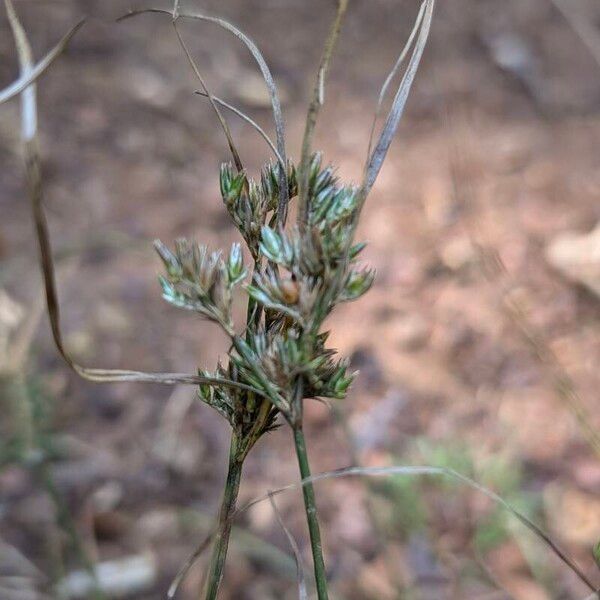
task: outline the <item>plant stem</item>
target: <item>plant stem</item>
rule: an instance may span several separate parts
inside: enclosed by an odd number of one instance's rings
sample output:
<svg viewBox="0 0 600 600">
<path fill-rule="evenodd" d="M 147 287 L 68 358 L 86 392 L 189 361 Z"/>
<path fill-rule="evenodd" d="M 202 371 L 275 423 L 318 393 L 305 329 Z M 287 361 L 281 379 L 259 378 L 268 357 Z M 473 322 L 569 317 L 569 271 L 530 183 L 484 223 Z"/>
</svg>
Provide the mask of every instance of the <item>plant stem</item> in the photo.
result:
<svg viewBox="0 0 600 600">
<path fill-rule="evenodd" d="M 238 437 L 234 430 L 232 435 L 229 459 L 229 464 L 224 493 L 219 516 L 219 527 L 215 539 L 207 579 L 205 600 L 215 600 L 223 577 L 223 573 L 232 525 L 232 516 L 235 510 L 240 483 L 244 456 L 240 454 Z"/>
<path fill-rule="evenodd" d="M 305 508 L 310 537 L 318 599 L 321 600 L 328 600 L 327 581 L 322 546 L 320 530 L 317 515 L 317 511 L 313 483 L 308 483 L 303 485 L 303 492 Z M 301 477 L 305 479 L 311 476 L 304 435 L 301 423 L 294 427 L 294 438 L 296 451 Z"/>
<path fill-rule="evenodd" d="M 298 184 L 299 186 L 298 219 L 299 227 L 305 227 L 309 208 L 308 190 L 309 170 L 312 142 L 317 120 L 323 101 L 325 82 L 333 52 L 337 42 L 344 17 L 348 7 L 348 0 L 338 0 L 336 15 L 326 40 L 321 59 L 319 69 L 307 115 L 302 145 Z"/>
</svg>

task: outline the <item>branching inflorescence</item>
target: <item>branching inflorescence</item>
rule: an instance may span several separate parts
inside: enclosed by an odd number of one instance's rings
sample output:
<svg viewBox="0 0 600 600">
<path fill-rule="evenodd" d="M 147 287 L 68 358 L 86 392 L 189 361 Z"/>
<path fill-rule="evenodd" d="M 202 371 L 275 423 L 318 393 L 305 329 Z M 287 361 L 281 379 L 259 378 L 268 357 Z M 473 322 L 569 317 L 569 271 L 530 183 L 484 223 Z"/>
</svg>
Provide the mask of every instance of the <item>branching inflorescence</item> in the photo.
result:
<svg viewBox="0 0 600 600">
<path fill-rule="evenodd" d="M 173 248 L 157 240 L 154 245 L 166 269 L 160 280 L 164 299 L 175 306 L 195 313 L 219 325 L 232 342 L 225 361 L 212 372 L 201 370 L 195 375 L 90 369 L 77 365 L 63 346 L 49 234 L 41 202 L 42 192 L 39 158 L 35 136 L 25 140 L 28 175 L 52 332 L 61 355 L 79 375 L 96 382 L 135 381 L 198 384 L 198 398 L 224 416 L 232 428 L 228 473 L 203 597 L 215 599 L 221 582 L 244 459 L 261 436 L 275 427 L 280 415 L 291 427 L 301 476 L 319 600 L 327 599 L 327 581 L 315 499 L 303 430 L 303 402 L 311 398 L 344 399 L 356 374 L 349 371 L 348 361 L 327 345 L 328 332 L 323 329 L 324 321 L 338 304 L 359 299 L 372 285 L 375 273 L 358 262 L 365 244 L 355 242 L 356 229 L 365 200 L 376 179 L 397 128 L 429 34 L 434 0 L 424 0 L 409 41 L 382 88 L 376 113 L 376 120 L 386 91 L 410 51 L 411 55 L 378 140 L 370 143 L 361 184 L 342 185 L 334 171 L 312 147 L 315 126 L 324 97 L 326 75 L 349 1 L 341 0 L 324 49 L 308 112 L 300 160 L 296 166 L 287 159 L 282 115 L 277 90 L 266 61 L 252 40 L 229 22 L 199 13 L 181 13 L 176 1 L 173 10 L 149 9 L 132 12 L 124 18 L 145 13 L 169 14 L 179 42 L 203 90 L 197 92 L 208 99 L 226 135 L 234 163 L 221 166 L 220 187 L 223 204 L 247 248 L 246 254 L 236 242 L 226 255 L 185 239 L 176 241 Z M 263 76 L 270 96 L 276 133 L 275 144 L 253 120 L 238 109 L 213 96 L 185 44 L 176 23 L 183 18 L 212 23 L 232 33 L 251 52 Z M 276 159 L 264 167 L 257 182 L 245 170 L 220 106 L 228 109 L 254 127 L 267 142 Z M 71 31 L 48 56 L 0 94 L 0 103 L 28 88 L 65 47 L 75 30 Z M 244 325 L 233 323 L 232 300 L 242 289 L 247 294 L 247 317 Z M 286 223 L 292 202 L 297 202 L 296 222 Z M 251 267 L 245 264 L 244 254 L 250 255 Z"/>
<path fill-rule="evenodd" d="M 215 540 L 203 597 L 213 600 L 217 596 L 222 577 L 244 460 L 261 436 L 274 428 L 280 415 L 291 426 L 300 472 L 319 600 L 328 599 L 327 582 L 313 484 L 320 479 L 353 475 L 422 474 L 451 476 L 503 506 L 540 539 L 594 592 L 590 597 L 600 597 L 596 585 L 538 526 L 493 492 L 453 470 L 431 467 L 350 468 L 311 476 L 303 430 L 303 402 L 311 398 L 344 399 L 356 374 L 348 372 L 348 362 L 327 346 L 328 331 L 323 331 L 324 320 L 338 304 L 360 298 L 373 285 L 374 271 L 360 266 L 359 256 L 365 244 L 355 242 L 355 232 L 364 203 L 378 175 L 402 115 L 428 37 L 435 0 L 424 0 L 409 39 L 380 90 L 361 185 L 341 185 L 332 166 L 324 166 L 321 155 L 311 150 L 315 127 L 324 96 L 326 75 L 349 0 L 338 0 L 338 8 L 324 49 L 308 112 L 299 164 L 287 161 L 283 120 L 275 83 L 264 59 L 254 42 L 229 22 L 202 14 L 182 14 L 175 0 L 173 10 L 149 9 L 129 13 L 125 18 L 149 12 L 170 15 L 179 42 L 203 90 L 196 92 L 208 99 L 225 133 L 234 163 L 221 166 L 220 187 L 224 205 L 246 246 L 253 267 L 246 266 L 241 244 L 234 244 L 226 255 L 186 240 L 177 240 L 172 250 L 158 240 L 154 244 L 166 270 L 160 278 L 164 298 L 174 306 L 192 311 L 218 324 L 232 342 L 226 360 L 212 372 L 201 370 L 196 374 L 162 373 L 86 368 L 75 362 L 63 344 L 51 246 L 42 201 L 43 191 L 37 132 L 35 82 L 66 47 L 83 22 L 74 26 L 43 59 L 34 65 L 29 44 L 11 1 L 4 0 L 19 56 L 20 78 L 0 92 L 0 104 L 20 94 L 24 151 L 31 204 L 37 234 L 49 316 L 56 347 L 67 363 L 78 375 L 95 382 L 124 381 L 198 385 L 198 398 L 219 412 L 232 428 L 228 471 L 217 527 L 180 570 L 168 593 L 172 598 L 184 575 L 210 541 Z M 254 56 L 269 90 L 276 133 L 276 142 L 244 112 L 211 94 L 176 25 L 182 17 L 216 24 L 235 35 Z M 220 107 L 229 110 L 252 126 L 267 143 L 277 161 L 264 166 L 259 182 L 249 178 Z M 409 54 L 410 58 L 377 141 L 373 137 L 386 93 Z M 234 324 L 232 313 L 233 297 L 243 289 L 248 298 L 246 325 Z M 296 557 L 300 599 L 307 598 L 298 547 L 276 511 Z M 298 202 L 296 223 L 286 226 L 290 202 Z M 267 494 L 275 509 L 274 495 L 294 485 Z M 260 500 L 245 504 L 243 511 Z"/>
<path fill-rule="evenodd" d="M 324 93 L 325 76 L 348 3 L 341 0 L 324 51 L 308 114 L 300 164 L 284 163 L 285 151 L 278 126 L 278 148 L 259 130 L 279 160 L 264 167 L 259 181 L 252 180 L 243 168 L 237 152 L 233 151 L 234 163 L 221 166 L 220 187 L 223 203 L 246 245 L 253 262 L 252 274 L 244 267 L 240 245 L 234 244 L 227 257 L 181 239 L 172 251 L 159 241 L 155 244 L 167 271 L 161 280 L 164 298 L 176 306 L 197 312 L 219 324 L 232 341 L 226 363 L 213 372 L 202 371 L 200 375 L 212 380 L 220 378 L 259 390 L 262 397 L 238 387 L 200 385 L 199 398 L 228 419 L 233 431 L 230 470 L 235 471 L 261 435 L 273 428 L 279 414 L 292 428 L 301 477 L 311 477 L 303 431 L 303 402 L 313 397 L 344 399 L 355 375 L 349 371 L 348 361 L 327 346 L 328 332 L 323 330 L 324 320 L 338 304 L 360 298 L 372 285 L 375 273 L 357 262 L 365 245 L 354 240 L 361 210 L 380 169 L 400 119 L 427 39 L 434 2 L 424 2 L 407 46 L 384 84 L 377 112 L 385 92 L 416 37 L 412 55 L 381 134 L 372 152 L 370 144 L 362 185 L 341 185 L 332 166 L 324 165 L 321 154 L 311 152 L 313 134 Z M 328 598 L 324 559 L 312 483 L 303 487 L 313 558 L 319 600 Z M 235 499 L 226 490 L 220 525 L 209 576 L 207 597 L 214 597 L 219 585 Z M 249 295 L 246 327 L 237 329 L 231 319 L 232 293 L 237 285 Z M 296 224 L 286 227 L 289 203 L 298 200 Z M 269 73 L 265 79 L 273 98 L 277 95 Z M 208 99 L 211 95 L 193 63 Z M 217 99 L 218 103 L 245 117 L 241 112 Z M 256 62 L 268 73 L 261 55 Z M 279 124 L 279 113 L 274 109 L 275 123 Z"/>
<path fill-rule="evenodd" d="M 222 377 L 260 390 L 278 412 L 294 427 L 301 418 L 302 399 L 318 397 L 344 398 L 353 378 L 345 360 L 335 360 L 335 351 L 326 347 L 327 333 L 320 330 L 324 320 L 337 303 L 358 299 L 373 283 L 374 273 L 357 265 L 357 258 L 365 244 L 353 244 L 346 260 L 346 249 L 358 206 L 359 188 L 340 186 L 331 167 L 323 168 L 320 154 L 315 154 L 310 162 L 308 225 L 302 233 L 296 225 L 288 231 L 272 226 L 278 198 L 276 166 L 270 165 L 265 168 L 260 183 L 250 180 L 244 172 L 234 174 L 232 165 L 224 165 L 221 170 L 221 191 L 224 203 L 247 244 L 256 266 L 249 282 L 248 269 L 244 266 L 240 244 L 234 244 L 227 257 L 185 240 L 177 240 L 173 252 L 160 242 L 154 243 L 166 269 L 166 276 L 161 277 L 163 297 L 173 305 L 196 312 L 219 324 L 232 341 L 228 366 L 220 366 L 215 373 L 201 372 L 208 378 Z M 205 385 L 200 387 L 200 398 L 223 414 L 241 435 L 254 419 L 253 402 L 248 406 L 247 392 L 234 388 L 228 389 Z M 231 314 L 232 295 L 236 287 L 243 287 L 253 304 L 255 313 L 241 334 L 236 333 Z M 289 168 L 289 182 L 295 182 L 295 169 Z M 300 380 L 303 384 L 302 398 L 295 391 Z M 295 185 L 291 183 L 290 198 L 295 197 Z"/>
</svg>

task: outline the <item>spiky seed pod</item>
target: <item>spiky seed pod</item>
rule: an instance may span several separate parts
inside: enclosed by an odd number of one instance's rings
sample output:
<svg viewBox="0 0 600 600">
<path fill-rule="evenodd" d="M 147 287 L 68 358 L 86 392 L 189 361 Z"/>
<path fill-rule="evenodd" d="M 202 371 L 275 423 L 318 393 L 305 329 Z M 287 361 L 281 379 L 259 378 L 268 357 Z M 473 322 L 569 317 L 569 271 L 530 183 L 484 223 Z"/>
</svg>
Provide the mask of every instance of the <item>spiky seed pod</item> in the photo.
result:
<svg viewBox="0 0 600 600">
<path fill-rule="evenodd" d="M 291 423 L 298 411 L 295 389 L 299 376 L 304 380 L 304 396 L 344 398 L 355 375 L 348 372 L 347 361 L 334 361 L 336 351 L 326 348 L 327 333 L 318 333 L 322 322 L 337 303 L 357 299 L 371 287 L 374 277 L 373 270 L 356 268 L 355 260 L 364 247 L 362 243 L 352 244 L 353 222 L 357 208 L 357 189 L 340 185 L 331 165 L 323 168 L 321 154 L 315 154 L 311 161 L 309 183 L 308 222 L 306 227 L 293 226 L 287 230 L 267 225 L 268 215 L 277 208 L 280 163 L 270 163 L 263 168 L 259 184 L 225 164 L 221 169 L 221 192 L 225 206 L 246 242 L 257 264 L 262 265 L 245 289 L 265 314 L 264 325 L 255 328 L 246 345 L 234 334 L 231 323 L 232 289 L 247 277 L 241 247 L 235 243 L 226 257 L 185 240 L 177 240 L 174 252 L 159 242 L 155 245 L 168 273 L 161 280 L 164 296 L 169 302 L 198 312 L 222 324 L 238 343 L 237 350 L 230 352 L 227 368 L 219 365 L 214 375 L 264 390 L 267 382 L 272 386 L 268 393 L 277 393 L 276 407 Z M 258 403 L 239 390 L 204 387 L 199 389 L 199 397 L 229 419 L 238 428 L 249 427 Z M 295 169 L 288 165 L 291 198 L 297 193 Z"/>
<path fill-rule="evenodd" d="M 172 253 L 168 247 L 159 240 L 155 240 L 153 244 L 166 269 L 168 276 L 173 279 L 179 279 L 182 275 L 182 271 L 181 266 L 176 256 Z"/>
<path fill-rule="evenodd" d="M 159 278 L 165 299 L 176 306 L 195 311 L 222 325 L 228 332 L 232 332 L 231 308 L 233 288 L 245 278 L 246 272 L 243 263 L 243 257 L 239 245 L 233 245 L 226 264 L 220 251 L 210 253 L 206 246 L 200 246 L 179 238 L 175 244 L 175 252 L 171 252 L 161 241 L 154 242 L 156 249 L 167 270 L 167 276 Z"/>
<path fill-rule="evenodd" d="M 340 301 L 352 301 L 358 299 L 370 289 L 373 283 L 375 276 L 375 272 L 370 269 L 363 269 L 361 270 L 351 270 L 346 279 L 344 287 L 340 296 Z"/>
<path fill-rule="evenodd" d="M 229 286 L 232 287 L 244 280 L 247 275 L 247 271 L 244 266 L 242 249 L 240 243 L 236 243 L 232 245 L 228 258 L 227 265 L 227 273 Z"/>
</svg>

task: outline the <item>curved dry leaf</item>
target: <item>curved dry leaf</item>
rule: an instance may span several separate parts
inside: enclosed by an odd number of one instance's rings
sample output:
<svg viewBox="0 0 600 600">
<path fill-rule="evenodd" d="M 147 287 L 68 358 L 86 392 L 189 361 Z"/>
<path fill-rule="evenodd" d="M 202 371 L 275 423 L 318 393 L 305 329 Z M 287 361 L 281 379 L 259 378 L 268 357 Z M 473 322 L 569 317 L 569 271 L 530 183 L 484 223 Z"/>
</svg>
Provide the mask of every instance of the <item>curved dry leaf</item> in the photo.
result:
<svg viewBox="0 0 600 600">
<path fill-rule="evenodd" d="M 484 495 L 506 510 L 549 547 L 552 551 L 590 590 L 595 592 L 600 588 L 591 581 L 577 564 L 542 529 L 500 496 L 488 488 L 450 468 L 426 466 L 392 466 L 388 467 L 350 467 L 322 473 L 303 479 L 299 482 L 279 488 L 249 502 L 235 512 L 232 518 L 255 505 L 281 493 L 320 481 L 325 480 L 355 476 L 377 477 L 394 475 L 413 476 L 431 475 L 449 477 L 467 486 Z"/>
<path fill-rule="evenodd" d="M 4 89 L 0 90 L 0 104 L 4 103 L 19 94 L 39 78 L 65 49 L 72 38 L 83 25 L 86 19 L 82 19 L 65 35 L 51 51 L 28 72 Z"/>
<path fill-rule="evenodd" d="M 354 476 L 369 477 L 377 477 L 394 475 L 411 476 L 421 476 L 428 475 L 448 477 L 461 483 L 488 497 L 492 501 L 506 510 L 549 547 L 554 554 L 594 593 L 588 599 L 600 598 L 598 591 L 600 588 L 591 581 L 573 559 L 568 556 L 544 531 L 527 517 L 500 496 L 488 488 L 450 468 L 427 466 L 398 465 L 386 467 L 351 467 L 320 473 L 269 492 L 248 502 L 236 510 L 229 518 L 233 521 L 239 514 L 248 510 L 254 506 L 267 500 L 272 501 L 274 496 L 320 481 Z M 169 598 L 173 598 L 177 588 L 181 583 L 190 568 L 206 549 L 216 533 L 216 527 L 206 537 L 186 562 L 178 574 L 170 589 Z"/>
<path fill-rule="evenodd" d="M 230 130 L 227 122 L 216 104 L 214 97 L 209 90 L 187 46 L 184 41 L 182 36 L 177 26 L 177 17 L 178 19 L 177 7 L 175 7 L 173 14 L 173 25 L 179 42 L 187 58 L 189 63 L 201 85 L 214 111 L 226 137 L 234 162 L 238 171 L 243 171 L 243 165 L 236 147 Z"/>
<path fill-rule="evenodd" d="M 56 287 L 56 279 L 49 232 L 45 214 L 42 204 L 42 182 L 38 147 L 35 138 L 25 143 L 25 153 L 28 184 L 31 204 L 39 247 L 40 264 L 43 275 L 47 307 L 54 341 L 59 352 L 67 364 L 79 375 L 87 380 L 100 383 L 111 382 L 145 382 L 150 383 L 225 386 L 250 391 L 262 397 L 264 394 L 261 390 L 245 384 L 225 379 L 178 373 L 150 373 L 128 370 L 115 370 L 88 368 L 79 365 L 70 355 L 64 346 L 60 321 L 60 312 Z"/>
<path fill-rule="evenodd" d="M 15 42 L 18 56 L 21 76 L 28 76 L 31 72 L 33 68 L 33 56 L 31 48 L 25 32 L 20 22 L 11 0 L 5 0 L 5 5 L 8 18 Z M 30 84 L 21 94 L 22 134 L 24 140 L 32 140 L 37 130 L 36 89 L 35 84 Z"/>
<path fill-rule="evenodd" d="M 198 13 L 178 12 L 177 19 L 182 18 L 199 20 L 215 24 L 231 33 L 245 45 L 252 55 L 258 65 L 268 90 L 271 101 L 272 111 L 275 125 L 277 150 L 285 165 L 286 160 L 285 129 L 280 100 L 273 77 L 264 57 L 253 40 L 231 23 L 221 18 Z M 284 168 L 280 173 L 280 208 L 287 209 L 288 195 L 287 175 Z M 173 17 L 173 12 L 164 9 L 151 8 L 147 9 L 134 10 L 119 18 L 118 22 L 140 14 L 151 13 L 166 14 Z"/>
<path fill-rule="evenodd" d="M 422 21 L 426 5 L 424 0 L 421 5 L 418 15 L 410 35 L 396 62 L 389 73 L 381 89 L 379 94 L 369 139 L 367 156 L 369 157 L 371 153 L 374 134 L 377 121 L 381 114 L 381 108 L 389 87 L 404 62 L 413 43 Z"/>
<path fill-rule="evenodd" d="M 365 195 L 369 193 L 380 171 L 404 111 L 405 106 L 427 42 L 431 24 L 435 0 L 426 0 L 426 9 L 420 25 L 420 31 L 407 69 L 402 79 L 387 117 L 384 127 L 376 145 L 368 160 L 363 185 Z"/>
<path fill-rule="evenodd" d="M 254 128 L 265 141 L 272 151 L 280 165 L 284 166 L 283 158 L 280 155 L 275 145 L 268 135 L 261 126 L 245 113 L 236 107 L 218 97 L 214 96 L 212 97 L 214 102 L 223 107 L 231 111 Z M 201 96 L 208 98 L 208 94 L 205 92 L 200 90 L 196 90 L 195 93 Z"/>
</svg>

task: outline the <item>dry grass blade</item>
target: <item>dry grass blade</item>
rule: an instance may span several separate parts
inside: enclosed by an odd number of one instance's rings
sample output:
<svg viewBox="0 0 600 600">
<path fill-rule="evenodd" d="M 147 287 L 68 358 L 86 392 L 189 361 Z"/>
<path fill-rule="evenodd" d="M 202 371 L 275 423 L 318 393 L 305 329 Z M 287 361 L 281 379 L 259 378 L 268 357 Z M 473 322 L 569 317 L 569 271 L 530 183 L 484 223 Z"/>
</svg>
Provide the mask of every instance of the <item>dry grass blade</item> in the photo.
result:
<svg viewBox="0 0 600 600">
<path fill-rule="evenodd" d="M 389 467 L 350 467 L 318 474 L 304 479 L 300 482 L 287 485 L 253 500 L 238 509 L 234 516 L 281 493 L 320 481 L 332 479 L 356 476 L 376 477 L 393 475 L 412 476 L 430 475 L 448 477 L 457 481 L 488 497 L 494 502 L 506 510 L 519 521 L 537 537 L 544 542 L 561 561 L 572 570 L 583 583 L 600 598 L 597 591 L 598 587 L 593 583 L 576 563 L 542 529 L 500 496 L 491 490 L 452 469 L 442 467 L 420 466 L 391 466 Z"/>
<path fill-rule="evenodd" d="M 365 165 L 363 179 L 359 193 L 359 202 L 354 219 L 352 235 L 348 237 L 343 260 L 346 268 L 350 259 L 350 249 L 354 234 L 358 226 L 358 221 L 366 200 L 383 164 L 399 123 L 428 39 L 435 4 L 435 0 L 424 0 L 425 8 L 423 14 L 419 11 L 413 31 L 410 38 L 415 37 L 415 30 L 420 32 L 408 66 L 397 91 L 383 129 L 381 133 L 374 151 L 368 155 Z M 343 279 L 338 275 L 337 279 L 331 288 L 330 297 L 333 298 L 338 293 L 343 283 Z M 395 65 L 383 86 L 380 96 L 380 102 L 382 101 L 388 86 L 396 71 Z M 410 48 L 410 39 L 405 49 Z M 378 116 L 376 111 L 374 126 Z M 399 58 L 403 59 L 404 50 Z M 402 61 L 398 59 L 398 68 Z M 373 140 L 369 140 L 370 147 Z"/>
<path fill-rule="evenodd" d="M 563 16 L 584 44 L 598 65 L 600 66 L 600 33 L 593 25 L 593 21 L 577 13 L 576 3 L 571 3 L 570 7 L 564 0 L 551 0 L 552 3 Z"/>
<path fill-rule="evenodd" d="M 284 164 L 286 163 L 285 130 L 281 104 L 275 83 L 270 70 L 262 54 L 253 40 L 231 23 L 218 17 L 214 17 L 200 13 L 186 13 L 178 12 L 177 18 L 192 19 L 208 22 L 215 24 L 231 33 L 245 45 L 252 55 L 258 65 L 268 90 L 270 98 L 275 126 L 277 150 Z M 287 173 L 285 169 L 280 170 L 280 191 L 279 214 L 285 214 L 289 200 L 288 195 Z M 120 18 L 119 21 L 141 14 L 148 13 L 168 14 L 172 17 L 173 13 L 164 9 L 151 8 L 132 11 Z"/>
<path fill-rule="evenodd" d="M 223 379 L 176 373 L 147 373 L 138 371 L 94 369 L 83 367 L 75 362 L 64 347 L 60 324 L 60 312 L 56 287 L 56 278 L 48 227 L 42 203 L 43 193 L 39 149 L 37 141 L 37 130 L 35 96 L 30 95 L 28 100 L 23 102 L 22 115 L 27 179 L 31 204 L 39 246 L 41 268 L 43 273 L 47 307 L 54 341 L 62 357 L 75 372 L 84 378 L 96 382 L 116 382 L 125 381 L 169 384 L 212 385 L 221 385 L 250 391 L 262 396 L 262 391 L 247 385 Z M 21 62 L 27 67 L 28 55 L 24 32 L 20 29 L 11 2 L 7 0 L 6 4 L 17 42 Z M 59 46 L 61 51 L 80 25 L 70 32 Z M 29 79 L 33 76 L 38 66 L 29 71 Z"/>
<path fill-rule="evenodd" d="M 388 89 L 406 58 L 421 24 L 426 5 L 426 1 L 423 1 L 420 8 L 418 15 L 410 35 L 405 45 L 396 62 L 389 73 L 380 91 L 376 108 L 374 115 L 369 139 L 367 156 L 369 157 L 371 153 L 374 134 L 377 121 L 381 115 L 382 106 Z"/>
<path fill-rule="evenodd" d="M 20 69 L 20 75 L 26 77 L 31 74 L 33 67 L 33 57 L 32 50 L 24 30 L 19 20 L 13 5 L 12 0 L 5 0 L 5 5 L 8 18 L 17 51 Z M 31 140 L 35 135 L 37 128 L 36 84 L 30 84 L 21 94 L 22 136 L 23 140 Z"/>
<path fill-rule="evenodd" d="M 243 171 L 243 166 L 227 122 L 220 111 L 199 70 L 186 44 L 185 43 L 177 26 L 177 17 L 174 16 L 173 25 L 179 42 L 187 58 L 190 65 L 202 87 L 214 111 L 226 137 L 234 162 L 238 171 Z"/>
<path fill-rule="evenodd" d="M 284 166 L 284 162 L 275 145 L 266 132 L 254 120 L 241 110 L 218 97 L 214 96 L 212 98 L 215 103 L 229 110 L 253 127 L 265 141 L 269 146 L 280 165 Z M 209 97 L 207 93 L 200 90 L 196 90 L 195 93 L 199 95 L 207 98 Z"/>
<path fill-rule="evenodd" d="M 27 384 L 24 373 L 25 364 L 33 337 L 43 311 L 44 304 L 41 297 L 35 301 L 27 322 L 19 334 L 12 349 L 9 367 L 18 386 L 25 393 L 20 398 L 21 413 L 23 417 L 23 435 L 27 448 L 41 449 L 40 440 L 36 440 L 37 435 L 31 408 L 31 400 L 27 392 Z M 98 586 L 93 564 L 74 526 L 62 497 L 58 491 L 48 469 L 42 452 L 42 460 L 35 463 L 34 472 L 40 477 L 57 513 L 57 523 L 69 536 L 73 545 L 92 581 L 91 597 L 101 600 L 106 597 Z M 30 85 L 21 92 L 21 135 L 24 143 L 26 161 L 28 166 L 39 162 L 37 134 L 37 106 L 35 85 Z M 29 42 L 11 0 L 5 0 L 5 5 L 16 47 L 22 76 L 31 76 L 33 68 L 33 56 Z"/>
<path fill-rule="evenodd" d="M 60 322 L 60 312 L 57 295 L 55 271 L 47 222 L 42 203 L 42 183 L 38 148 L 35 139 L 25 144 L 26 166 L 30 197 L 39 248 L 40 263 L 43 275 L 47 306 L 53 337 L 58 350 L 65 361 L 79 376 L 94 382 L 140 382 L 170 384 L 211 385 L 233 387 L 255 393 L 263 397 L 262 391 L 250 386 L 225 379 L 178 373 L 150 373 L 127 370 L 112 370 L 87 368 L 77 364 L 64 347 Z"/>
<path fill-rule="evenodd" d="M 293 551 L 296 564 L 298 585 L 298 592 L 299 600 L 307 600 L 307 589 L 301 553 L 297 543 L 293 536 L 285 524 L 272 494 L 269 494 L 269 499 L 277 520 L 280 526 L 284 532 Z"/>
<path fill-rule="evenodd" d="M 179 570 L 168 589 L 167 596 L 168 600 L 172 600 L 175 596 L 179 587 L 190 569 L 209 546 L 217 532 L 217 527 L 211 531 Z"/>
<path fill-rule="evenodd" d="M 409 63 L 398 89 L 381 134 L 376 145 L 367 162 L 363 187 L 365 195 L 370 191 L 380 171 L 404 111 L 405 106 L 428 39 L 432 18 L 435 0 L 426 0 L 426 9 L 422 20 L 418 37 Z"/>
<path fill-rule="evenodd" d="M 265 501 L 272 501 L 275 496 L 296 489 L 324 480 L 358 476 L 365 477 L 375 477 L 399 475 L 404 476 L 433 476 L 450 478 L 471 488 L 487 497 L 506 510 L 538 538 L 546 544 L 550 549 L 593 593 L 587 600 L 600 599 L 600 588 L 592 582 L 574 560 L 569 557 L 548 534 L 526 516 L 497 494 L 488 488 L 450 468 L 427 466 L 410 466 L 370 467 L 350 467 L 322 473 L 303 479 L 299 482 L 290 484 L 269 492 L 248 502 L 239 508 L 229 517 L 233 521 L 238 515 Z M 207 548 L 218 530 L 214 529 L 202 542 L 182 567 L 169 590 L 169 599 L 173 598 L 177 589 L 191 567 Z"/>
<path fill-rule="evenodd" d="M 180 13 L 179 17 L 202 20 L 215 24 L 230 32 L 246 46 L 257 63 L 269 92 L 276 132 L 276 139 L 278 152 L 284 165 L 286 161 L 285 130 L 283 116 L 277 88 L 269 68 L 262 54 L 254 42 L 249 37 L 236 27 L 227 21 L 217 17 L 212 17 L 198 13 Z M 284 222 L 289 199 L 288 194 L 288 186 L 286 169 L 280 169 L 279 201 L 278 218 Z"/>
<path fill-rule="evenodd" d="M 298 222 L 302 225 L 306 223 L 308 207 L 308 168 L 311 155 L 313 138 L 317 120 L 320 109 L 324 102 L 324 93 L 325 81 L 331 60 L 339 35 L 343 19 L 348 7 L 348 0 L 338 0 L 337 11 L 326 41 L 320 63 L 316 81 L 307 115 L 301 153 L 299 187 Z"/>
<path fill-rule="evenodd" d="M 64 36 L 52 50 L 27 73 L 22 75 L 13 83 L 0 91 L 0 104 L 4 103 L 19 94 L 39 78 L 65 49 L 72 38 L 83 25 L 86 21 L 82 19 Z"/>
<path fill-rule="evenodd" d="M 36 299 L 29 317 L 16 339 L 11 353 L 9 369 L 13 372 L 17 372 L 23 369 L 33 337 L 43 311 L 43 303 Z M 33 72 L 33 56 L 30 44 L 13 5 L 12 0 L 5 0 L 5 7 L 17 51 L 21 77 L 27 77 Z M 37 117 L 36 88 L 35 84 L 31 84 L 21 92 L 21 137 L 26 142 L 30 142 L 35 138 L 37 131 Z"/>
<path fill-rule="evenodd" d="M 261 391 L 245 384 L 224 379 L 177 373 L 149 373 L 137 371 L 87 368 L 77 364 L 64 347 L 60 323 L 60 312 L 57 295 L 55 273 L 48 228 L 45 215 L 42 206 L 41 180 L 39 162 L 39 154 L 33 144 L 28 144 L 26 149 L 27 171 L 33 214 L 39 246 L 41 268 L 43 272 L 47 306 L 53 337 L 58 350 L 65 361 L 77 374 L 86 379 L 97 383 L 116 382 L 138 382 L 170 384 L 210 385 L 232 387 L 263 395 Z"/>
</svg>

